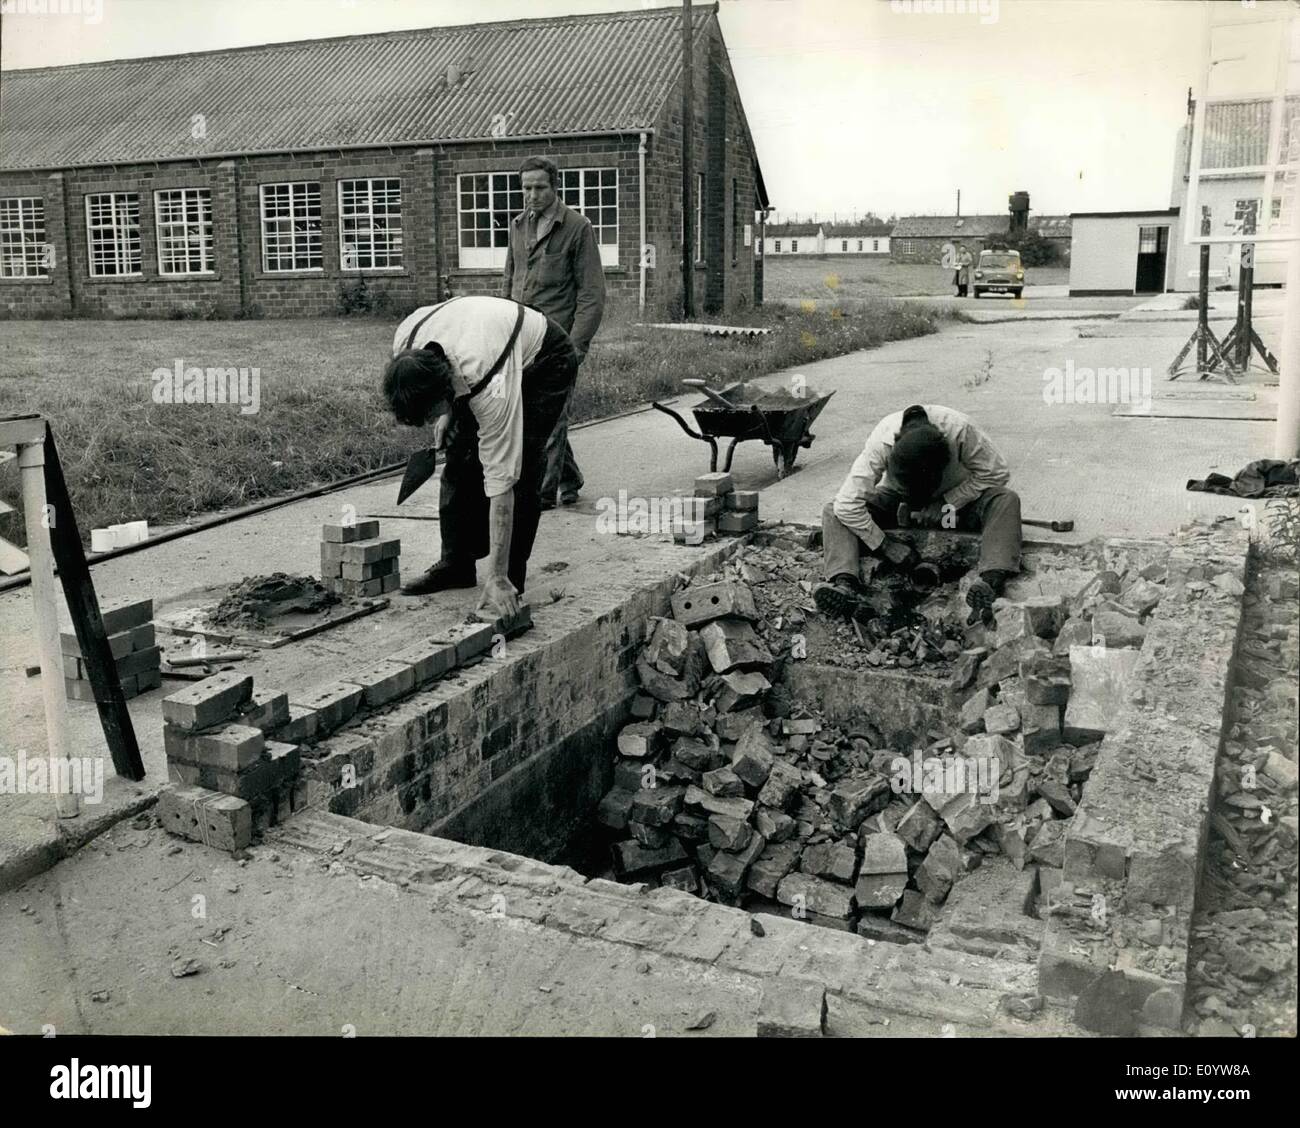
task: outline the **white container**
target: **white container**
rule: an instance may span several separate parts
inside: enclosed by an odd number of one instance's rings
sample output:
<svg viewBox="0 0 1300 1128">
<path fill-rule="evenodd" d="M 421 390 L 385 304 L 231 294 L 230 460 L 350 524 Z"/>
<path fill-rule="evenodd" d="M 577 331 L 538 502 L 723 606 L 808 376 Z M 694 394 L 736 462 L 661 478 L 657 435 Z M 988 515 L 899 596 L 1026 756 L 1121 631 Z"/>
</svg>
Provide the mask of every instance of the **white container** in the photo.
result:
<svg viewBox="0 0 1300 1128">
<path fill-rule="evenodd" d="M 101 528 L 99 529 L 92 529 L 91 544 L 92 551 L 97 553 L 109 551 L 114 545 L 114 536 L 111 528 Z"/>
<path fill-rule="evenodd" d="M 145 520 L 129 522 L 125 526 L 129 531 L 132 538 L 131 543 L 141 543 L 148 539 L 149 534 L 148 529 L 148 522 Z"/>
</svg>

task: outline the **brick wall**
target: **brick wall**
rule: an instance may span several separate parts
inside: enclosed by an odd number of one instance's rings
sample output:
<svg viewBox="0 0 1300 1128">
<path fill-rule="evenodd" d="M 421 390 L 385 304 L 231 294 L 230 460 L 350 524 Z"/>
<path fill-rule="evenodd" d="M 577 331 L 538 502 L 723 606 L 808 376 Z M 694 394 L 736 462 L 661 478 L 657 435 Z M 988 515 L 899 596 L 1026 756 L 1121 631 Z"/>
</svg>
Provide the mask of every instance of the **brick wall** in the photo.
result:
<svg viewBox="0 0 1300 1128">
<path fill-rule="evenodd" d="M 180 315 L 297 317 L 335 314 L 342 289 L 363 276 L 371 294 L 385 293 L 394 316 L 452 293 L 500 293 L 501 270 L 460 267 L 457 177 L 463 173 L 515 171 L 525 155 L 546 154 L 564 168 L 614 167 L 618 170 L 618 264 L 605 269 L 611 303 L 634 303 L 640 285 L 638 133 L 617 136 L 557 139 L 548 144 L 509 140 L 393 150 L 383 149 L 249 156 L 238 159 L 0 175 L 0 196 L 39 195 L 45 202 L 47 238 L 55 247 L 56 265 L 49 279 L 4 280 L 0 287 L 0 312 L 7 316 L 167 317 Z M 705 173 L 704 260 L 695 267 L 698 309 L 715 313 L 755 302 L 755 232 L 749 247 L 743 245 L 743 227 L 754 224 L 755 169 L 734 77 L 715 22 L 698 39 L 694 57 L 694 157 L 696 169 Z M 657 264 L 647 275 L 647 302 L 666 310 L 681 302 L 681 85 L 671 91 L 647 141 L 647 239 L 656 246 Z M 397 270 L 343 271 L 340 260 L 338 180 L 367 177 L 401 177 L 404 264 Z M 321 183 L 321 269 L 283 272 L 263 270 L 259 189 L 264 183 L 312 181 Z M 158 268 L 153 191 L 179 187 L 208 188 L 213 195 L 214 270 L 204 275 L 161 277 Z M 142 264 L 138 277 L 89 278 L 85 210 L 87 193 L 126 190 L 140 195 Z"/>
<path fill-rule="evenodd" d="M 751 231 L 751 246 L 743 246 L 743 225 L 754 225 L 756 183 L 754 155 L 746 138 L 739 95 L 717 24 L 713 22 L 696 42 L 693 54 L 693 160 L 695 171 L 705 173 L 703 262 L 696 262 L 694 284 L 697 312 L 719 312 L 753 305 L 755 286 L 755 232 Z M 658 267 L 651 273 L 647 299 L 668 310 L 679 308 L 682 300 L 681 256 L 682 252 L 682 94 L 680 82 L 673 87 L 656 122 L 651 148 L 655 160 L 647 171 L 651 240 L 656 243 Z M 733 178 L 740 210 L 733 251 Z"/>
</svg>

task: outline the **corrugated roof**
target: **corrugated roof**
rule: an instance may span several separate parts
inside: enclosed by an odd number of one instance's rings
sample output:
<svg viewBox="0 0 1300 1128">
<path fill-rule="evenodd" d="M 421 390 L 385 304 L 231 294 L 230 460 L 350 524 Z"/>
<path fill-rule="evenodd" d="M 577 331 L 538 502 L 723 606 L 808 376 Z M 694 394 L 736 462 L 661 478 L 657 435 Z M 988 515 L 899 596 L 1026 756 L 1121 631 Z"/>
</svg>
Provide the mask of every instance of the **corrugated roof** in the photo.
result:
<svg viewBox="0 0 1300 1128">
<path fill-rule="evenodd" d="M 822 229 L 822 225 L 814 222 L 802 222 L 800 223 L 783 223 L 779 224 L 769 223 L 764 228 L 765 237 L 816 237 Z"/>
<path fill-rule="evenodd" d="M 200 53 L 11 71 L 0 76 L 0 170 L 48 169 L 262 152 L 488 139 L 504 114 L 505 137 L 632 132 L 650 128 L 680 73 L 680 9 L 668 8 L 480 24 L 273 44 Z M 697 37 L 717 10 L 712 4 L 694 9 Z M 207 136 L 193 138 L 191 117 L 203 114 Z"/>
</svg>

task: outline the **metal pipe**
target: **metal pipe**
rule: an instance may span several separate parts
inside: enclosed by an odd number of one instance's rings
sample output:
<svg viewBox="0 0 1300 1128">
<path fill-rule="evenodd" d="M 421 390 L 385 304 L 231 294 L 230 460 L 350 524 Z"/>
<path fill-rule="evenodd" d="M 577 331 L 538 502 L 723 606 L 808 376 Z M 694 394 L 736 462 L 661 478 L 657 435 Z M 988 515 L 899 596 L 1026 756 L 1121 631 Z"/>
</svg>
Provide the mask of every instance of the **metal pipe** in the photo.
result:
<svg viewBox="0 0 1300 1128">
<path fill-rule="evenodd" d="M 638 308 L 643 312 L 646 304 L 647 276 L 647 204 L 646 181 L 646 131 L 641 131 L 638 150 L 639 174 L 638 184 L 639 206 L 639 232 L 640 254 L 639 294 Z"/>
</svg>

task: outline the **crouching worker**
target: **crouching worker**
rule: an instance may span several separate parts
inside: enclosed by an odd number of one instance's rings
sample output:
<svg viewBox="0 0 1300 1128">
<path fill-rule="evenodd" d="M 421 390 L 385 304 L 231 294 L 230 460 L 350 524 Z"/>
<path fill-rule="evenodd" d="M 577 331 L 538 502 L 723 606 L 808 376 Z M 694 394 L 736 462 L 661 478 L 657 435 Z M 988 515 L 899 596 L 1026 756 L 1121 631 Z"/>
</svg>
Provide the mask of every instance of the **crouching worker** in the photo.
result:
<svg viewBox="0 0 1300 1128">
<path fill-rule="evenodd" d="M 575 380 L 579 358 L 565 331 L 544 315 L 507 299 L 467 295 L 415 311 L 398 326 L 383 382 L 383 392 L 398 422 L 414 426 L 434 423 L 434 446 L 446 452 L 439 500 L 441 559 L 402 590 L 410 595 L 477 586 L 476 561 L 487 556 L 487 572 L 479 604 L 503 616 L 518 611 L 540 516 L 540 487 L 545 468 L 545 447 Z"/>
<path fill-rule="evenodd" d="M 888 561 L 899 571 L 909 571 L 920 561 L 914 547 L 883 530 L 903 525 L 982 532 L 978 578 L 969 588 L 970 622 L 992 620 L 992 606 L 1010 576 L 1019 571 L 1021 547 L 1020 499 L 1007 485 L 1009 474 L 1006 461 L 987 436 L 965 415 L 948 407 L 914 405 L 880 420 L 833 501 L 823 509 L 824 581 L 813 595 L 820 610 L 849 618 L 858 613 L 863 593 L 861 556 L 866 553 Z"/>
</svg>

